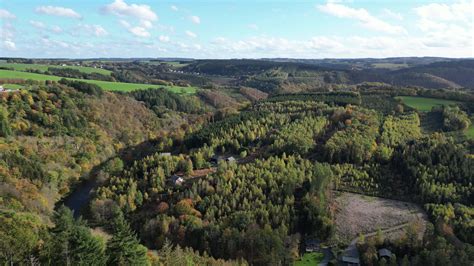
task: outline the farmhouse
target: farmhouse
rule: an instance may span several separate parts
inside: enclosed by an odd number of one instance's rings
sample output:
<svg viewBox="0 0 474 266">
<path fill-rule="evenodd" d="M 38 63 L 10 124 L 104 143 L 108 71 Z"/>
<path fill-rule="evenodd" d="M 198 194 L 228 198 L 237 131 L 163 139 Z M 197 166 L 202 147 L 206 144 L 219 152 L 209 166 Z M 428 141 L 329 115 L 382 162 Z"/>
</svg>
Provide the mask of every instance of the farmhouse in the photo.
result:
<svg viewBox="0 0 474 266">
<path fill-rule="evenodd" d="M 345 256 L 343 256 L 341 260 L 342 264 L 341 262 L 342 265 L 353 266 L 359 266 L 360 264 L 360 259 L 355 257 Z"/>
<path fill-rule="evenodd" d="M 7 89 L 5 88 L 1 85 L 0 86 L 0 93 L 6 93 L 10 92 L 19 91 L 17 90 Z"/>
<path fill-rule="evenodd" d="M 181 176 L 175 175 L 173 175 L 170 179 L 171 182 L 175 185 L 181 185 L 184 181 L 184 180 Z"/>
<path fill-rule="evenodd" d="M 320 242 L 317 240 L 311 239 L 309 239 L 305 241 L 305 251 L 308 252 L 319 252 L 320 250 Z"/>
<path fill-rule="evenodd" d="M 385 248 L 381 248 L 383 249 L 379 249 L 378 252 L 379 258 L 383 258 L 390 259 L 392 255 L 392 252 L 389 250 Z"/>
<path fill-rule="evenodd" d="M 213 156 L 210 160 L 211 163 L 215 165 L 216 165 L 221 161 L 223 160 L 227 162 L 236 162 L 236 159 L 232 156 L 227 157 L 223 156 Z"/>
<path fill-rule="evenodd" d="M 226 162 L 234 162 L 237 160 L 233 157 L 231 156 L 227 158 L 226 157 Z"/>
</svg>

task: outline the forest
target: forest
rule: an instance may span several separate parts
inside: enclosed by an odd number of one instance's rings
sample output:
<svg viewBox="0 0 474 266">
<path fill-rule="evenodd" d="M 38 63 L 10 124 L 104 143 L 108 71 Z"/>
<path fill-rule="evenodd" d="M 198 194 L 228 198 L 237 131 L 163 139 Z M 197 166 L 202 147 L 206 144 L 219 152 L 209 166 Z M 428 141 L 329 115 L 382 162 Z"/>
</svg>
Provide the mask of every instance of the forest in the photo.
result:
<svg viewBox="0 0 474 266">
<path fill-rule="evenodd" d="M 0 263 L 16 265 L 293 265 L 303 258 L 309 239 L 331 249 L 330 265 L 337 265 L 347 245 L 335 236 L 337 226 L 335 198 L 339 192 L 390 199 L 417 204 L 427 216 L 424 232 L 411 223 L 397 239 L 384 234 L 380 227 L 374 237 L 360 236 L 356 244 L 362 265 L 471 265 L 474 260 L 473 192 L 474 170 L 474 139 L 469 134 L 474 118 L 473 93 L 468 89 L 438 89 L 364 81 L 357 84 L 348 81 L 350 69 L 341 67 L 327 68 L 316 64 L 275 62 L 264 60 L 196 60 L 177 67 L 166 62 L 100 62 L 111 74 L 106 78 L 51 64 L 46 71 L 58 77 L 145 83 L 164 86 L 180 84 L 201 86 L 195 94 L 178 94 L 164 88 L 146 88 L 125 92 L 105 91 L 95 84 L 64 78 L 57 81 L 3 80 L 3 84 L 15 83 L 20 89 L 0 92 Z M 85 204 L 78 208 L 68 203 L 78 190 L 89 184 L 93 186 Z M 417 66 L 435 71 L 450 67 L 451 62 Z M 392 256 L 381 258 L 377 252 L 383 248 L 391 249 Z M 469 63 L 463 63 L 458 68 L 470 68 Z M 444 77 L 456 75 L 448 71 Z"/>
</svg>

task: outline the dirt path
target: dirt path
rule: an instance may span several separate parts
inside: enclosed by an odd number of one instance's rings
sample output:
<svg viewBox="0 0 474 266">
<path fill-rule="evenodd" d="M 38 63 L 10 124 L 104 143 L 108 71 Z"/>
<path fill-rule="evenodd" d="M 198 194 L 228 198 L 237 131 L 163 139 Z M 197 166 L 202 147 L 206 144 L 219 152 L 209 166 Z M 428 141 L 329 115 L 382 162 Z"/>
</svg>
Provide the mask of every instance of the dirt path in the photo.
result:
<svg viewBox="0 0 474 266">
<path fill-rule="evenodd" d="M 356 245 L 360 237 L 356 237 L 351 241 L 349 245 L 344 251 L 344 255 L 346 256 L 358 258 L 359 257 L 359 253 Z M 409 223 L 405 223 L 382 230 L 380 231 L 384 234 L 403 229 L 409 225 Z M 362 235 L 365 237 L 363 238 L 371 237 L 375 236 L 377 233 L 377 231 L 369 233 Z"/>
</svg>

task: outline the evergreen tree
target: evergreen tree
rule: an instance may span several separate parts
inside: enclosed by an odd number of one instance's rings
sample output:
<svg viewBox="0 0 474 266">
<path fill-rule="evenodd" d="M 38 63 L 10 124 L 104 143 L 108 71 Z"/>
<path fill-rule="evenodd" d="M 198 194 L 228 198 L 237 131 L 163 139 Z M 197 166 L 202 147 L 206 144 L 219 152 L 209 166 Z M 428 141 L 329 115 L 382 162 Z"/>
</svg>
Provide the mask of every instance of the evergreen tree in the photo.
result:
<svg viewBox="0 0 474 266">
<path fill-rule="evenodd" d="M 186 175 L 188 176 L 192 175 L 193 171 L 193 164 L 191 160 L 190 159 L 186 160 L 186 161 L 184 165 L 184 170 Z"/>
<path fill-rule="evenodd" d="M 139 243 L 135 235 L 130 228 L 129 224 L 125 220 L 122 213 L 119 210 L 116 214 L 113 224 L 114 232 L 113 237 L 109 240 L 107 244 L 107 248 L 106 252 L 108 256 L 107 265 L 148 265 L 147 254 L 147 249 Z"/>
<path fill-rule="evenodd" d="M 0 137 L 7 137 L 13 134 L 8 120 L 8 112 L 5 108 L 1 107 L 0 108 Z"/>
<path fill-rule="evenodd" d="M 90 229 L 84 226 L 77 226 L 74 231 L 72 237 L 71 245 L 72 249 L 73 260 L 75 265 L 105 265 L 106 261 L 105 253 L 105 247 L 104 243 L 100 239 L 95 237 L 90 234 Z"/>
<path fill-rule="evenodd" d="M 52 264 L 63 265 L 61 264 L 72 265 L 105 265 L 104 245 L 100 240 L 92 235 L 89 228 L 80 220 L 76 221 L 73 217 L 72 211 L 65 206 L 61 206 L 58 210 L 53 219 L 55 226 L 51 231 L 52 239 L 50 243 L 51 245 L 51 252 L 50 256 Z"/>
<path fill-rule="evenodd" d="M 63 205 L 58 210 L 54 215 L 53 220 L 55 227 L 51 231 L 52 239 L 55 240 L 51 242 L 52 246 L 51 251 L 51 259 L 53 264 L 58 263 L 62 263 L 66 265 L 71 265 L 72 262 L 71 257 L 71 250 L 70 241 L 73 230 L 74 222 L 72 211 Z"/>
</svg>

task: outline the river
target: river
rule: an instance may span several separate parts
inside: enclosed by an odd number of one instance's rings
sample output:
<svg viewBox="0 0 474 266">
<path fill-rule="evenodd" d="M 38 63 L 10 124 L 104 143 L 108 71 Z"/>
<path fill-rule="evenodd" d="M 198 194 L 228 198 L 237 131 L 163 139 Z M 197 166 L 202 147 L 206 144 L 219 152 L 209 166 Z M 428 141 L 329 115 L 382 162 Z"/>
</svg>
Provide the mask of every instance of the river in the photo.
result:
<svg viewBox="0 0 474 266">
<path fill-rule="evenodd" d="M 96 178 L 92 178 L 85 181 L 75 187 L 73 192 L 65 198 L 63 202 L 65 206 L 72 210 L 75 218 L 78 218 L 81 214 L 83 210 L 87 205 L 92 195 L 94 189 L 98 184 Z"/>
</svg>

